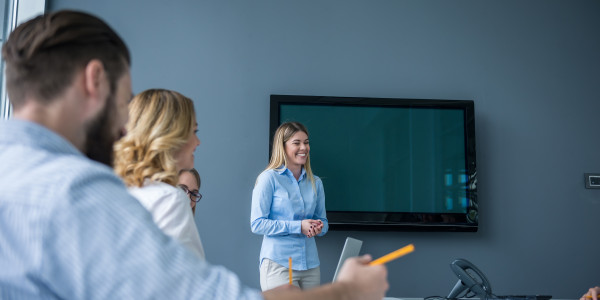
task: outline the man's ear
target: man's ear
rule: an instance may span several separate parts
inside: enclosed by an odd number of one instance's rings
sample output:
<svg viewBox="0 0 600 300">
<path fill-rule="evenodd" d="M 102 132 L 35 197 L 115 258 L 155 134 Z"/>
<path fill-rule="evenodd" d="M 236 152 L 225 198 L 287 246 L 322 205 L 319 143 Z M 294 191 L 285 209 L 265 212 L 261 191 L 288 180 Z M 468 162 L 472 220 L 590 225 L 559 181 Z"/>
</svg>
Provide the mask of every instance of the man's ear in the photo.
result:
<svg viewBox="0 0 600 300">
<path fill-rule="evenodd" d="M 107 97 L 110 91 L 107 74 L 102 62 L 97 59 L 93 59 L 85 66 L 84 73 L 84 93 L 86 98 L 87 114 L 94 116 L 103 109 L 106 104 Z"/>
</svg>

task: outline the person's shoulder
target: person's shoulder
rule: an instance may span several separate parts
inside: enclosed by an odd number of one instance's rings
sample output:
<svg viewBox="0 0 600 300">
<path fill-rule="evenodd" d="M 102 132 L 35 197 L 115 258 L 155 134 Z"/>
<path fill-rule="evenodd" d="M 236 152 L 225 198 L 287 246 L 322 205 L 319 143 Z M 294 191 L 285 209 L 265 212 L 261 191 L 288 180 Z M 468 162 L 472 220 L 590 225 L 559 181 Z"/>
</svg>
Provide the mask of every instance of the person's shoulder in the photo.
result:
<svg viewBox="0 0 600 300">
<path fill-rule="evenodd" d="M 182 189 L 160 181 L 154 181 L 147 179 L 142 187 L 130 187 L 129 190 L 130 194 L 136 198 L 147 210 L 151 212 L 155 221 L 158 219 L 163 219 L 167 214 L 171 214 L 182 211 L 191 210 L 189 206 L 189 199 L 186 193 Z"/>
<path fill-rule="evenodd" d="M 263 171 L 258 175 L 256 182 L 256 186 L 265 186 L 270 185 L 272 186 L 277 179 L 276 178 L 280 175 L 278 171 L 272 169 L 268 169 Z"/>
<path fill-rule="evenodd" d="M 98 183 L 103 183 L 112 182 L 122 187 L 124 186 L 121 179 L 114 173 L 113 169 L 106 165 L 92 160 L 82 155 L 66 154 L 62 155 L 52 155 L 45 158 L 41 156 L 37 166 L 39 171 L 44 171 L 54 173 L 51 180 L 62 184 L 66 184 L 72 182 L 76 184 L 90 185 L 94 185 Z"/>
<path fill-rule="evenodd" d="M 272 178 L 274 178 L 280 175 L 278 171 L 273 169 L 268 169 L 261 172 L 258 177 L 259 180 L 268 180 Z"/>
<path fill-rule="evenodd" d="M 91 160 L 86 157 L 71 155 L 66 155 L 57 158 L 47 164 L 41 164 L 39 168 L 43 169 L 54 170 L 55 174 L 39 179 L 47 189 L 48 193 L 51 194 L 55 201 L 52 201 L 59 207 L 66 205 L 69 207 L 75 204 L 78 206 L 90 204 L 95 205 L 99 203 L 103 203 L 117 201 L 130 197 L 123 182 L 114 172 L 111 168 L 105 165 Z"/>
<path fill-rule="evenodd" d="M 313 174 L 314 179 L 316 184 L 321 184 L 322 186 L 322 181 L 320 177 L 316 175 Z"/>
<path fill-rule="evenodd" d="M 18 178 L 2 190 L 6 193 L 14 192 L 19 202 L 38 205 L 62 207 L 74 204 L 87 204 L 97 201 L 104 202 L 105 198 L 114 199 L 120 199 L 120 195 L 128 196 L 123 183 L 110 167 L 90 159 L 61 137 L 44 127 L 33 123 L 23 122 L 15 124 L 15 130 L 22 132 L 23 138 L 12 144 L 0 153 L 0 171 L 7 178 Z M 39 201 L 41 197 L 45 201 Z"/>
<path fill-rule="evenodd" d="M 128 189 L 130 193 L 138 198 L 151 198 L 158 199 L 171 198 L 175 198 L 185 196 L 185 192 L 179 188 L 169 184 L 163 182 L 146 179 L 141 187 L 129 187 Z"/>
</svg>

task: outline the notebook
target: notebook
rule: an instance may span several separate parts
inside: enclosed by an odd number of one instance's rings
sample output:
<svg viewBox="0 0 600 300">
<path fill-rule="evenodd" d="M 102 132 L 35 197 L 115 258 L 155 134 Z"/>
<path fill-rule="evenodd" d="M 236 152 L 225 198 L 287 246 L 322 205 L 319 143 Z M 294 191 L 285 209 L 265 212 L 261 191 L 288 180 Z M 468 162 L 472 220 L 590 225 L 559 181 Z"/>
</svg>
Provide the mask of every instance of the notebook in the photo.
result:
<svg viewBox="0 0 600 300">
<path fill-rule="evenodd" d="M 347 258 L 354 257 L 359 255 L 362 244 L 362 241 L 349 237 L 347 237 L 336 269 L 335 274 L 334 272 L 333 282 L 335 282 L 339 272 L 344 262 Z"/>
</svg>

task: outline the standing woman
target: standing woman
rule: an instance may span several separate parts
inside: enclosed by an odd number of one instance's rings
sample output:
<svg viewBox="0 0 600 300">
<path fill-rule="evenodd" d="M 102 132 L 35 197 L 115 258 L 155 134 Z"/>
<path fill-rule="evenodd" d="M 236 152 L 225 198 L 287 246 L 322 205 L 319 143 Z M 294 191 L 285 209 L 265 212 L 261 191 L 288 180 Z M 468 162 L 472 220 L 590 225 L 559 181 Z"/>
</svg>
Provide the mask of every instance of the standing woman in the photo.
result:
<svg viewBox="0 0 600 300">
<path fill-rule="evenodd" d="M 123 179 L 132 195 L 152 214 L 153 220 L 165 234 L 174 238 L 194 252 L 200 257 L 204 259 L 204 251 L 190 206 L 190 200 L 185 192 L 177 186 L 180 170 L 194 168 L 194 150 L 201 143 L 196 135 L 197 124 L 192 100 L 174 91 L 159 89 L 151 89 L 136 95 L 129 105 L 129 119 L 126 126 L 127 134 L 115 144 L 115 171 Z"/>
<path fill-rule="evenodd" d="M 272 153 L 269 165 L 258 177 L 252 194 L 251 225 L 252 232 L 264 236 L 260 254 L 260 283 L 263 291 L 289 283 L 289 257 L 292 259 L 292 276 L 293 284 L 303 289 L 308 289 L 320 285 L 320 264 L 314 236 L 323 236 L 328 231 L 328 222 L 326 218 L 324 190 L 321 179 L 313 175 L 310 165 L 308 132 L 305 126 L 297 122 L 288 122 L 279 126 L 274 135 Z"/>
</svg>

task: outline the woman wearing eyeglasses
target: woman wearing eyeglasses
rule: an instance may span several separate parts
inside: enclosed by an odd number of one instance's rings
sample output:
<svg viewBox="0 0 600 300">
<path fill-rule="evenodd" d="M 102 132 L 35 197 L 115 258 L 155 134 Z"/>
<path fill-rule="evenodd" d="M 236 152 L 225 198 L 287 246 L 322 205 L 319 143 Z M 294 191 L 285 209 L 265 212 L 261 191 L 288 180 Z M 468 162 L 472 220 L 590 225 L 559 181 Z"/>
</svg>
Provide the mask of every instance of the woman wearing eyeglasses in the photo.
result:
<svg viewBox="0 0 600 300">
<path fill-rule="evenodd" d="M 181 242 L 200 257 L 204 259 L 204 252 L 190 206 L 190 199 L 182 189 L 177 187 L 180 170 L 194 168 L 194 152 L 200 141 L 196 135 L 197 125 L 192 100 L 174 91 L 159 89 L 151 89 L 136 95 L 129 104 L 129 119 L 126 126 L 127 134 L 115 144 L 115 172 L 122 177 L 130 192 L 152 215 L 154 221 L 163 232 Z"/>
<path fill-rule="evenodd" d="M 199 191 L 201 185 L 201 181 L 199 173 L 196 169 L 192 168 L 193 169 L 184 169 L 179 172 L 179 182 L 178 186 L 184 190 L 187 194 L 190 199 L 190 204 L 193 214 L 195 213 L 196 204 L 202 199 L 202 195 Z"/>
<path fill-rule="evenodd" d="M 289 282 L 303 289 L 309 289 L 320 285 L 320 264 L 316 246 L 315 237 L 324 235 L 328 230 L 328 222 L 326 216 L 324 191 L 322 181 L 312 173 L 309 156 L 310 149 L 307 128 L 298 122 L 289 122 L 280 125 L 274 135 L 271 159 L 267 167 L 258 177 L 252 195 L 251 218 L 251 229 L 253 233 L 263 235 L 259 264 L 261 289 L 265 291 Z M 289 261 L 291 257 L 292 279 L 289 278 Z"/>
</svg>

